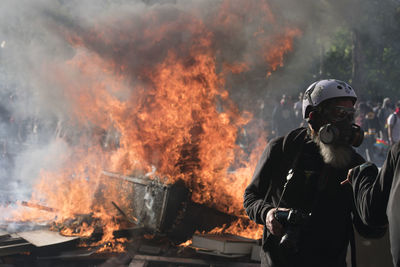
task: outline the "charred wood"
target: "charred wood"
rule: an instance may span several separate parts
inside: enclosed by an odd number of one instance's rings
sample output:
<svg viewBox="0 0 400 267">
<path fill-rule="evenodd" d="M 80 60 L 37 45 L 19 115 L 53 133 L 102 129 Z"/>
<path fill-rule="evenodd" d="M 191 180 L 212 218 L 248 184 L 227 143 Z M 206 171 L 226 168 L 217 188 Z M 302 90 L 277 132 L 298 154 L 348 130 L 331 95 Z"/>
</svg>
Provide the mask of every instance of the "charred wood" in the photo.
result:
<svg viewBox="0 0 400 267">
<path fill-rule="evenodd" d="M 34 208 L 45 211 L 52 212 L 57 212 L 57 209 L 56 209 L 42 205 L 35 203 L 24 201 L 22 201 L 21 204 L 22 206 L 31 207 L 29 208 Z"/>
</svg>

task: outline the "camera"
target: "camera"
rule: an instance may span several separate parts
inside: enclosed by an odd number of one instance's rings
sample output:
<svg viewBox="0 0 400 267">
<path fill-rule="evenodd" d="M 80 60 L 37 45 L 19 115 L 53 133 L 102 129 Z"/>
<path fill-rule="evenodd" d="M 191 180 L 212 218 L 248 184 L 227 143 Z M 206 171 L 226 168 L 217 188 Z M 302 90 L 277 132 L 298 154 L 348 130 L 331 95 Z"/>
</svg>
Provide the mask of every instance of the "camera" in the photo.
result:
<svg viewBox="0 0 400 267">
<path fill-rule="evenodd" d="M 278 222 L 282 224 L 285 229 L 285 233 L 282 237 L 279 244 L 282 249 L 289 254 L 296 254 L 299 250 L 299 246 L 300 234 L 303 227 L 307 224 L 311 217 L 311 213 L 305 213 L 301 211 L 294 209 L 284 211 L 280 210 L 276 210 L 274 214 L 275 218 Z"/>
</svg>

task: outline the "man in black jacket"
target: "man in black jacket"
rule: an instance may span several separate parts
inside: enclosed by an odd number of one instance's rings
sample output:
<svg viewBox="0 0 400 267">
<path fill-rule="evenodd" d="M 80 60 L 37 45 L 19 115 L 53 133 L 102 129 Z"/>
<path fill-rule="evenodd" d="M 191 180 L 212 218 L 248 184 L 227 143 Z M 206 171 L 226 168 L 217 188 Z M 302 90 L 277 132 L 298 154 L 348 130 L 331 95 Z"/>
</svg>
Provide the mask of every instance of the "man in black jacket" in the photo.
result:
<svg viewBox="0 0 400 267">
<path fill-rule="evenodd" d="M 267 146 L 256 168 L 252 181 L 245 190 L 244 199 L 244 206 L 249 217 L 256 222 L 264 225 L 263 245 L 261 254 L 262 266 L 291 266 L 346 266 L 347 245 L 352 242 L 352 249 L 354 253 L 354 241 L 353 224 L 361 235 L 380 235 L 384 233 L 374 231 L 363 224 L 355 211 L 351 188 L 340 184 L 347 174 L 348 170 L 363 163 L 364 159 L 350 146 L 359 146 L 362 141 L 363 131 L 354 123 L 354 107 L 357 97 L 352 87 L 342 81 L 334 80 L 323 80 L 314 83 L 305 91 L 303 102 L 303 118 L 308 121 L 309 127 L 296 129 L 285 136 L 274 139 Z M 353 253 L 352 260 L 356 260 Z"/>
<path fill-rule="evenodd" d="M 394 266 L 400 266 L 400 176 L 400 141 L 392 146 L 382 167 L 379 171 L 377 167 L 372 163 L 368 162 L 356 167 L 349 171 L 347 182 L 350 182 L 353 188 L 356 206 L 363 222 L 368 225 L 374 227 L 380 227 L 383 229 L 389 228 L 390 248 Z"/>
</svg>

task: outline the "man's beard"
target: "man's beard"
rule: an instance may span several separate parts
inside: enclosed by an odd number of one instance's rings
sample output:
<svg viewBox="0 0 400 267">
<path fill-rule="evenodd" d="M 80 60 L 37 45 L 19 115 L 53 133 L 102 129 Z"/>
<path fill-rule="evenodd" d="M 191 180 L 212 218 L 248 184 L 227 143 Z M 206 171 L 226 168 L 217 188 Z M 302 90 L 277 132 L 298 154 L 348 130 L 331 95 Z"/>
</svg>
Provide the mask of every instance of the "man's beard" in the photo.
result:
<svg viewBox="0 0 400 267">
<path fill-rule="evenodd" d="M 336 145 L 328 144 L 323 143 L 320 139 L 318 135 L 313 135 L 312 138 L 319 148 L 322 157 L 324 162 L 336 168 L 341 169 L 348 167 L 351 161 L 353 153 L 353 149 L 350 145 L 340 144 Z"/>
</svg>

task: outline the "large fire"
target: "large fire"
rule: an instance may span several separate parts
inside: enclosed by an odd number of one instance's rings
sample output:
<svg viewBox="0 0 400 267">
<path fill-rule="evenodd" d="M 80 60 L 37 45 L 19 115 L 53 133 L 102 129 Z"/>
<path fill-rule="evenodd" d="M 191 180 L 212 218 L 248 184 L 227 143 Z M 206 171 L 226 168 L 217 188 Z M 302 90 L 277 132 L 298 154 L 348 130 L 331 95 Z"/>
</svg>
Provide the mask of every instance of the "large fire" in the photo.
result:
<svg viewBox="0 0 400 267">
<path fill-rule="evenodd" d="M 112 231 L 119 228 L 112 215 L 116 212 L 111 203 L 116 200 L 120 202 L 128 201 L 126 196 L 121 196 L 119 188 L 112 186 L 102 174 L 103 169 L 128 175 L 134 172 L 152 173 L 167 183 L 183 180 L 192 193 L 192 200 L 241 217 L 245 217 L 242 205 L 244 188 L 249 182 L 256 163 L 266 143 L 266 135 L 253 119 L 251 111 L 240 110 L 231 98 L 225 81 L 234 75 L 239 75 L 261 66 L 269 73 L 282 66 L 285 54 L 292 49 L 293 39 L 301 34 L 298 29 L 279 25 L 266 1 L 237 1 L 217 2 L 207 16 L 198 15 L 196 10 L 168 10 L 174 16 L 164 16 L 163 8 L 152 8 L 132 19 L 126 16 L 116 19 L 105 18 L 97 25 L 85 30 L 60 26 L 56 29 L 61 32 L 75 51 L 74 56 L 66 62 L 47 63 L 46 72 L 53 71 L 48 81 L 63 89 L 66 104 L 70 109 L 69 117 L 62 122 L 63 127 L 57 140 L 69 148 L 69 154 L 60 155 L 63 159 L 62 167 L 52 170 L 43 170 L 33 190 L 31 202 L 53 208 L 52 212 L 26 207 L 17 210 L 13 216 L 14 220 L 52 220 L 59 223 L 82 214 L 90 214 L 102 226 L 104 243 L 112 239 Z M 245 34 L 243 26 L 248 24 L 257 25 L 252 33 L 246 33 L 255 43 L 240 58 L 228 59 L 230 35 Z M 223 229 L 229 232 L 249 237 L 260 237 L 261 229 L 242 218 L 237 224 Z M 86 223 L 78 229 L 63 229 L 62 234 L 90 235 L 95 229 L 95 225 Z M 243 148 L 239 143 L 243 129 L 251 124 L 258 128 Z M 238 44 L 233 44 L 236 49 L 244 49 Z"/>
</svg>

